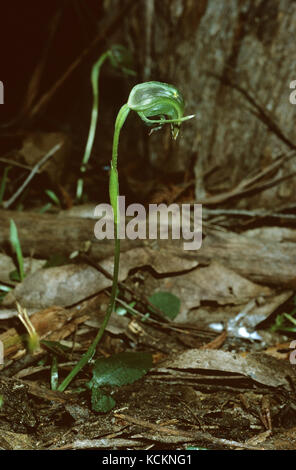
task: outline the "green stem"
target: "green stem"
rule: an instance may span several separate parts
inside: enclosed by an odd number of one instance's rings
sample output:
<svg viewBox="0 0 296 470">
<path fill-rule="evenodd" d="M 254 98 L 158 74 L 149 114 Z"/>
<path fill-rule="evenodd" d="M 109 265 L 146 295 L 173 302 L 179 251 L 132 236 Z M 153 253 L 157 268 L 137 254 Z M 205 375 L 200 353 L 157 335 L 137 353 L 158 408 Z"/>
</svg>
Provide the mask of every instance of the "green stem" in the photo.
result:
<svg viewBox="0 0 296 470">
<path fill-rule="evenodd" d="M 115 244 L 114 268 L 113 275 L 113 281 L 111 295 L 107 309 L 106 314 L 98 332 L 94 340 L 90 346 L 87 351 L 81 358 L 77 364 L 63 381 L 58 388 L 58 391 L 63 392 L 68 386 L 73 379 L 80 371 L 92 358 L 96 352 L 96 348 L 98 344 L 102 337 L 109 320 L 112 312 L 114 308 L 117 289 L 118 279 L 119 266 L 120 250 L 120 241 L 117 236 L 117 229 L 115 228 L 116 235 Z"/>
<path fill-rule="evenodd" d="M 86 170 L 86 166 L 89 160 L 92 151 L 96 130 L 98 117 L 99 97 L 99 88 L 98 84 L 99 80 L 100 70 L 103 64 L 110 55 L 110 51 L 108 51 L 101 55 L 99 59 L 95 64 L 92 69 L 91 75 L 91 79 L 93 92 L 93 105 L 92 109 L 90 127 L 86 146 L 81 166 L 80 168 L 81 176 L 78 180 L 77 185 L 76 195 L 77 201 L 81 199 L 83 191 L 83 179 L 82 175 Z"/>
<path fill-rule="evenodd" d="M 115 128 L 113 140 L 112 155 L 112 164 L 115 169 L 117 169 L 118 150 L 119 138 L 121 129 L 130 111 L 130 109 L 127 103 L 121 107 L 121 108 L 118 113 L 115 124 Z"/>
<path fill-rule="evenodd" d="M 113 142 L 112 156 L 110 180 L 110 199 L 114 214 L 115 238 L 114 268 L 113 271 L 113 280 L 111 294 L 106 314 L 98 332 L 94 340 L 85 354 L 81 358 L 73 369 L 59 386 L 57 390 L 63 392 L 74 378 L 87 363 L 91 360 L 95 353 L 98 344 L 102 337 L 111 315 L 114 309 L 117 290 L 120 254 L 120 241 L 118 238 L 118 230 L 119 220 L 117 206 L 117 200 L 119 193 L 118 185 L 117 162 L 119 138 L 121 129 L 127 117 L 130 110 L 126 104 L 121 107 L 116 120 Z"/>
<path fill-rule="evenodd" d="M 6 166 L 4 170 L 2 179 L 0 189 L 0 204 L 2 204 L 3 200 L 3 198 L 6 186 L 8 173 L 11 168 L 10 166 Z"/>
</svg>

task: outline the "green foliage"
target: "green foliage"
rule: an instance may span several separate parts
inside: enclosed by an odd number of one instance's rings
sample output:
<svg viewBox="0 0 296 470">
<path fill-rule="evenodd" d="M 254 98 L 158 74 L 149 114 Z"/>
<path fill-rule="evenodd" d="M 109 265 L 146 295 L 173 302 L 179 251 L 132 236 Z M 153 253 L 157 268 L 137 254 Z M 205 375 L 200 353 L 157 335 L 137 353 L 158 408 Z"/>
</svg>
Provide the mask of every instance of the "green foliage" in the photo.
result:
<svg viewBox="0 0 296 470">
<path fill-rule="evenodd" d="M 40 345 L 39 338 L 39 336 L 36 331 L 35 331 L 28 335 L 27 341 L 28 345 L 28 350 L 30 354 L 32 354 L 39 349 Z"/>
<path fill-rule="evenodd" d="M 157 292 L 148 298 L 149 302 L 164 313 L 164 315 L 172 320 L 174 320 L 180 311 L 180 299 L 174 295 L 168 292 Z"/>
<path fill-rule="evenodd" d="M 96 385 L 95 384 L 92 388 L 92 393 L 91 397 L 92 409 L 97 412 L 106 413 L 112 409 L 116 404 L 115 400 L 109 395 L 104 394 L 104 393 L 101 389 L 101 388 Z"/>
<path fill-rule="evenodd" d="M 61 203 L 59 198 L 58 197 L 54 192 L 54 191 L 48 189 L 46 190 L 45 191 L 45 192 L 49 198 L 53 201 L 53 203 L 59 207 L 61 207 Z"/>
<path fill-rule="evenodd" d="M 108 59 L 113 67 L 120 69 L 124 73 L 130 75 L 135 75 L 135 72 L 131 69 L 132 65 L 132 58 L 130 53 L 124 46 L 118 45 L 113 45 L 110 49 L 102 54 L 92 68 L 91 73 L 91 80 L 93 96 L 93 102 L 90 125 L 86 146 L 80 169 L 81 175 L 77 182 L 76 199 L 80 201 L 83 194 L 83 174 L 85 173 L 88 162 L 90 158 L 94 142 L 98 118 L 99 106 L 99 79 L 101 68 L 105 61 Z"/>
<path fill-rule="evenodd" d="M 2 204 L 3 200 L 3 198 L 7 182 L 8 177 L 8 173 L 11 168 L 12 167 L 6 166 L 4 170 L 0 186 L 0 204 Z"/>
<path fill-rule="evenodd" d="M 296 317 L 295 319 L 296 313 L 296 296 L 294 296 L 293 300 L 294 308 L 290 313 L 290 314 L 286 313 L 280 314 L 275 318 L 275 322 L 271 329 L 272 332 L 280 331 L 291 332 L 296 332 Z M 293 326 L 290 325 L 292 324 Z"/>
<path fill-rule="evenodd" d="M 134 383 L 134 382 L 142 377 L 149 371 L 152 366 L 152 355 L 148 353 L 134 352 L 124 352 L 112 356 L 106 359 L 104 358 L 96 360 L 93 370 L 93 377 L 88 385 L 92 390 L 92 406 L 95 411 L 102 412 L 106 412 L 113 408 L 116 402 L 109 396 L 104 394 L 100 387 L 109 386 L 120 386 Z"/>
<path fill-rule="evenodd" d="M 12 288 L 5 285 L 0 285 L 0 303 L 2 302 L 7 293 L 8 292 L 12 290 Z"/>
<path fill-rule="evenodd" d="M 23 280 L 25 276 L 24 271 L 24 265 L 22 252 L 17 229 L 15 222 L 11 219 L 10 222 L 10 242 L 13 250 L 16 254 L 17 259 L 18 263 L 19 273 L 19 280 L 21 281 Z"/>
<path fill-rule="evenodd" d="M 51 202 L 47 203 L 42 207 L 39 209 L 39 213 L 42 214 L 46 213 L 50 208 L 51 210 L 52 204 L 50 203 Z"/>
</svg>

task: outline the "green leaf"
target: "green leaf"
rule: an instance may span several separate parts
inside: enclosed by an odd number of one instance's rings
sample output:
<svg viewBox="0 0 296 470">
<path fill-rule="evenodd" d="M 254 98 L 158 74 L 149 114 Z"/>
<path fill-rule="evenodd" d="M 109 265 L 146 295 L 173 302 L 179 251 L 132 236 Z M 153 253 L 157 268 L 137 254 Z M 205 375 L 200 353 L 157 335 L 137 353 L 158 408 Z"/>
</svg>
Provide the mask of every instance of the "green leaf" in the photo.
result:
<svg viewBox="0 0 296 470">
<path fill-rule="evenodd" d="M 91 385 L 102 386 L 110 385 L 111 386 L 120 386 L 132 383 L 139 379 L 149 371 L 152 366 L 152 356 L 150 353 L 136 352 L 124 352 L 112 356 L 108 358 L 101 358 L 96 360 L 93 371 L 93 377 L 91 381 Z"/>
<path fill-rule="evenodd" d="M 3 175 L 0 186 L 0 204 L 2 204 L 3 200 L 3 198 L 7 182 L 8 178 L 8 173 L 11 168 L 12 167 L 6 166 L 3 172 Z"/>
<path fill-rule="evenodd" d="M 94 411 L 101 412 L 107 412 L 115 406 L 115 400 L 109 395 L 103 392 L 100 387 L 109 385 L 110 386 L 120 386 L 133 383 L 147 373 L 152 366 L 152 355 L 148 353 L 132 352 L 124 352 L 112 356 L 107 359 L 103 358 L 96 360 L 93 371 L 93 377 L 87 385 L 92 389 L 92 407 Z"/>
<path fill-rule="evenodd" d="M 45 192 L 50 199 L 58 206 L 61 207 L 61 204 L 59 199 L 57 195 L 51 190 L 47 189 L 46 191 L 45 189 Z"/>
<path fill-rule="evenodd" d="M 180 299 L 174 295 L 168 292 L 157 292 L 148 298 L 149 302 L 164 313 L 164 315 L 172 320 L 174 320 L 180 311 Z"/>
<path fill-rule="evenodd" d="M 92 409 L 97 412 L 101 412 L 105 413 L 109 411 L 114 407 L 116 403 L 114 399 L 109 395 L 105 395 L 98 386 L 93 386 L 92 389 L 92 395 L 91 399 L 92 405 Z"/>
<path fill-rule="evenodd" d="M 39 211 L 40 214 L 42 214 L 46 212 L 50 209 L 51 209 L 52 205 L 52 203 L 48 202 L 50 203 L 48 203 L 41 207 L 41 209 Z"/>
<path fill-rule="evenodd" d="M 12 218 L 11 220 L 10 218 L 10 242 L 14 251 L 16 254 L 17 259 L 19 267 L 19 274 L 21 282 L 23 280 L 25 276 L 24 271 L 24 265 L 22 252 L 20 243 L 18 235 L 18 231 L 15 223 Z"/>
</svg>

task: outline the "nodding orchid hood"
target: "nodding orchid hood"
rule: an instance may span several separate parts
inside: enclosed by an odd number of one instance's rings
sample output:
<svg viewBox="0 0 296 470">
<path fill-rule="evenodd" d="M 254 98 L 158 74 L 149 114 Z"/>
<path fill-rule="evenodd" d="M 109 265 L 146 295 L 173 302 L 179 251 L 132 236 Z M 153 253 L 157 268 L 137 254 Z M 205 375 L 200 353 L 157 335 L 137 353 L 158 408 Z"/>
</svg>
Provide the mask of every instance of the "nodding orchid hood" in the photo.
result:
<svg viewBox="0 0 296 470">
<path fill-rule="evenodd" d="M 172 85 L 155 81 L 137 84 L 132 90 L 129 96 L 128 103 L 128 107 L 132 110 L 136 111 L 146 124 L 152 126 L 156 123 L 158 123 L 160 128 L 166 122 L 175 121 L 171 124 L 173 137 L 176 138 L 178 134 L 181 121 L 185 119 L 183 118 L 184 108 L 184 100 L 177 88 Z M 155 121 L 149 118 L 159 116 L 163 119 Z"/>
</svg>

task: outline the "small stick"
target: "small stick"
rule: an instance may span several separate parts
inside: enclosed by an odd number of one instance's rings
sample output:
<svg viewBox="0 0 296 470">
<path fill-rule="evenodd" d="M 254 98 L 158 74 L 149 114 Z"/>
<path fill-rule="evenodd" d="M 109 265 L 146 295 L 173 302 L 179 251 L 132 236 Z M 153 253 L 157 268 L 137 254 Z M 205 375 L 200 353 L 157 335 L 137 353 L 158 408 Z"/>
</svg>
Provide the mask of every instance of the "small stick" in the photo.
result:
<svg viewBox="0 0 296 470">
<path fill-rule="evenodd" d="M 181 437 L 187 437 L 193 440 L 201 439 L 205 440 L 214 444 L 241 448 L 259 450 L 263 450 L 263 448 L 256 447 L 248 444 L 226 439 L 217 438 L 213 436 L 206 432 L 196 431 L 190 431 L 178 430 L 151 423 L 145 420 L 138 419 L 127 415 L 118 413 L 114 413 L 114 416 L 123 420 L 142 427 L 150 429 L 156 432 L 161 432 L 169 435 L 173 435 Z"/>
<path fill-rule="evenodd" d="M 30 173 L 26 179 L 20 187 L 10 199 L 2 204 L 5 209 L 9 208 L 15 201 L 17 199 L 27 186 L 43 164 L 51 157 L 61 148 L 62 144 L 63 143 L 59 143 L 52 148 L 32 169 Z"/>
<path fill-rule="evenodd" d="M 0 160 L 0 162 L 5 163 L 7 163 L 9 165 L 19 167 L 30 171 L 33 169 L 29 165 L 23 164 L 19 162 L 11 160 L 7 158 L 3 157 L 1 157 Z"/>
<path fill-rule="evenodd" d="M 225 215 L 238 216 L 255 217 L 264 218 L 268 217 L 273 218 L 296 219 L 296 214 L 287 214 L 283 213 L 271 212 L 264 210 L 251 210 L 229 209 L 210 209 L 206 208 L 202 211 L 207 215 Z"/>
</svg>

